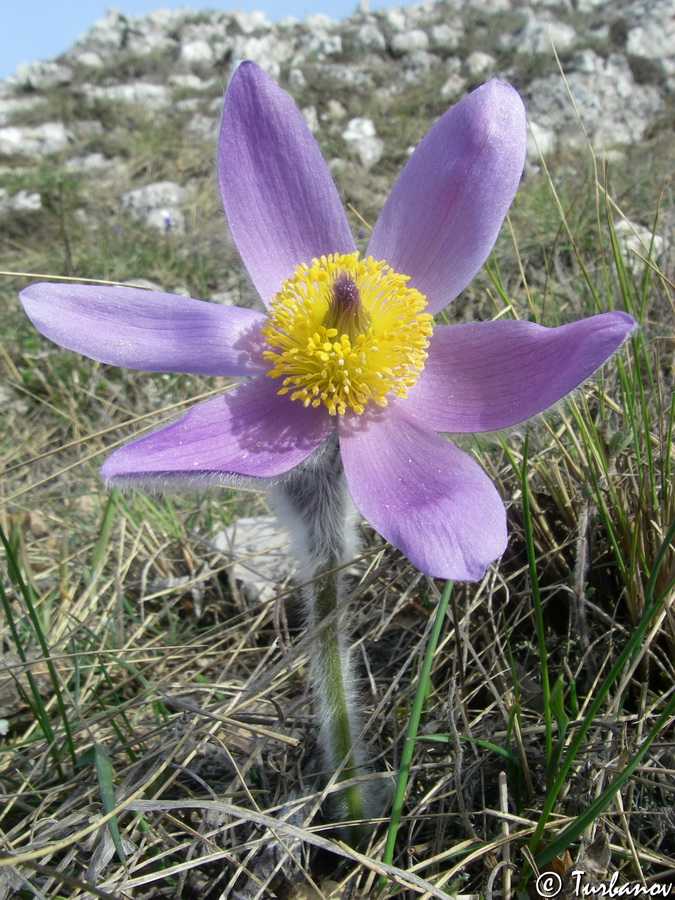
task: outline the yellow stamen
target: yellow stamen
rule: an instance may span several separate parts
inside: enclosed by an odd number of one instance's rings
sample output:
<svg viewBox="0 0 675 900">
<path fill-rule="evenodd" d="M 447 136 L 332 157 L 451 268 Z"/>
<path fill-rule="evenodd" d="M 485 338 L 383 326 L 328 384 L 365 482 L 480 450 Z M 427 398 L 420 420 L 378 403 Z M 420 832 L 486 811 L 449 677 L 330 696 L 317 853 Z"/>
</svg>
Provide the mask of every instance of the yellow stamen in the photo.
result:
<svg viewBox="0 0 675 900">
<path fill-rule="evenodd" d="M 432 316 L 422 311 L 427 305 L 423 295 L 406 285 L 410 277 L 393 272 L 386 263 L 369 257 L 362 260 L 357 252 L 349 254 L 333 254 L 299 265 L 271 302 L 268 321 L 261 330 L 269 348 L 262 355 L 274 365 L 267 375 L 283 379 L 279 394 L 291 393 L 291 398 L 316 407 L 323 403 L 331 415 L 342 414 L 349 408 L 360 415 L 370 401 L 385 407 L 388 396 L 405 397 L 409 388 L 415 383 L 423 367 L 433 323 Z"/>
</svg>

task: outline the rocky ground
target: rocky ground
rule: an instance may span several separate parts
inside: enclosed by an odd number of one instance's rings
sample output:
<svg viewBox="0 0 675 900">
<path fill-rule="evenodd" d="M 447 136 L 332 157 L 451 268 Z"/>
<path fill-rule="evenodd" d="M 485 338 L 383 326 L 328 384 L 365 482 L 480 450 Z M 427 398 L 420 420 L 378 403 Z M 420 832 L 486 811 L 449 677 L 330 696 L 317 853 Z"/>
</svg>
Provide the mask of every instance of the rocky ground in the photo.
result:
<svg viewBox="0 0 675 900">
<path fill-rule="evenodd" d="M 273 24 L 261 13 L 162 10 L 134 18 L 112 9 L 59 58 L 22 65 L 0 85 L 0 222 L 39 216 L 47 192 L 34 171 L 46 159 L 77 177 L 105 186 L 108 214 L 128 214 L 161 231 L 184 231 L 186 207 L 203 173 L 187 167 L 157 176 L 159 165 L 140 165 L 123 132 L 152 129 L 166 138 L 212 149 L 216 136 L 223 88 L 234 59 L 254 58 L 292 94 L 328 157 L 342 189 L 362 214 L 378 210 L 388 179 L 377 178 L 399 167 L 432 118 L 471 88 L 494 75 L 514 82 L 526 100 L 531 130 L 530 160 L 590 139 L 596 149 L 609 152 L 672 127 L 675 86 L 675 0 L 639 0 L 614 2 L 549 0 L 437 0 L 369 12 L 366 1 L 342 22 L 317 13 L 302 21 L 289 17 Z M 81 216 L 91 215 L 85 190 L 79 202 Z M 561 78 L 553 47 L 566 78 Z"/>
</svg>

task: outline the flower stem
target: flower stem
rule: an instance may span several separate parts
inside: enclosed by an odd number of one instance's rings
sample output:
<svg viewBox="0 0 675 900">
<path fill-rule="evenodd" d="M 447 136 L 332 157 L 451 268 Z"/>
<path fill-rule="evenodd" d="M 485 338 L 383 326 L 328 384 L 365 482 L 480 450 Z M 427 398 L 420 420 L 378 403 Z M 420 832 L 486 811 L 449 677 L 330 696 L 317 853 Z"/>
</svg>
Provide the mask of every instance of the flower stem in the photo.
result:
<svg viewBox="0 0 675 900">
<path fill-rule="evenodd" d="M 344 566 L 353 558 L 357 544 L 355 511 L 346 487 L 337 439 L 329 439 L 306 463 L 298 467 L 282 482 L 275 487 L 272 498 L 279 516 L 291 530 L 295 553 L 301 565 L 300 575 L 305 584 L 304 595 L 307 627 L 316 637 L 310 660 L 309 672 L 319 725 L 319 740 L 325 770 L 335 774 L 338 782 L 352 780 L 363 771 L 363 753 L 356 745 L 360 730 L 357 695 L 355 690 L 346 631 L 347 606 L 344 602 Z M 368 816 L 366 788 L 361 784 L 351 784 L 339 792 L 335 818 L 361 823 Z M 363 824 L 352 824 L 346 830 L 346 839 L 353 844 L 358 843 L 365 832 Z"/>
<path fill-rule="evenodd" d="M 314 601 L 314 621 L 318 631 L 317 637 L 318 651 L 313 662 L 314 682 L 320 707 L 322 747 L 331 768 L 339 769 L 338 781 L 350 780 L 359 774 L 359 763 L 354 741 L 358 737 L 350 661 L 340 623 L 340 572 L 334 569 L 320 573 L 316 586 L 316 593 Z M 363 821 L 364 807 L 360 784 L 353 784 L 342 790 L 340 799 L 348 818 L 354 822 Z M 354 825 L 349 828 L 350 843 L 356 844 L 363 835 L 363 826 Z"/>
</svg>

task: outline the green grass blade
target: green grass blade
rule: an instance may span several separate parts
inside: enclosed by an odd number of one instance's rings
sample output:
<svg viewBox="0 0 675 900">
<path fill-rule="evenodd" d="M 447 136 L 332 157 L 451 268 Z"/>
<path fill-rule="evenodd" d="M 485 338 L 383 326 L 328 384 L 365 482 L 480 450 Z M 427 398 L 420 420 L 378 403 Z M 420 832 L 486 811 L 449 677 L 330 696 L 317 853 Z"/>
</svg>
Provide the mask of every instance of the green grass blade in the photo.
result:
<svg viewBox="0 0 675 900">
<path fill-rule="evenodd" d="M 474 744 L 499 755 L 511 763 L 517 763 L 517 759 L 509 750 L 486 739 L 479 738 L 463 734 L 458 734 L 459 738 L 468 742 Z M 449 734 L 436 734 L 419 736 L 419 741 L 429 742 L 450 743 L 453 739 Z"/>
<path fill-rule="evenodd" d="M 543 850 L 536 857 L 537 866 L 543 866 L 557 855 L 562 855 L 569 845 L 580 837 L 584 832 L 608 806 L 621 788 L 629 779 L 662 729 L 675 713 L 675 692 L 650 730 L 647 737 L 625 767 L 605 788 L 598 797 Z"/>
<path fill-rule="evenodd" d="M 104 812 L 108 814 L 114 810 L 116 805 L 114 790 L 113 767 L 107 749 L 98 743 L 94 743 L 94 756 L 96 773 Z M 116 850 L 121 863 L 127 863 L 116 816 L 112 816 L 107 824 Z"/>
<path fill-rule="evenodd" d="M 453 581 L 447 581 L 436 611 L 436 615 L 426 648 L 413 701 L 408 727 L 402 753 L 392 806 L 391 817 L 382 859 L 385 864 L 390 864 L 392 860 L 406 793 L 412 759 L 423 708 L 427 695 L 433 659 L 445 618 L 453 586 Z M 386 884 L 386 877 L 381 876 L 378 883 L 378 892 L 382 891 Z"/>
<path fill-rule="evenodd" d="M 2 528 L 0 528 L 0 539 L 7 555 L 7 560 L 11 560 L 12 576 L 20 592 L 36 638 L 38 642 L 47 668 L 65 735 L 65 739 L 73 765 L 77 765 L 77 759 L 72 732 L 60 682 L 50 653 L 50 649 L 35 606 L 32 590 L 27 582 L 22 578 L 18 563 L 12 552 L 10 544 Z M 37 687 L 32 685 L 31 690 L 39 712 L 39 719 L 46 736 L 51 734 L 50 743 L 53 747 L 54 731 L 48 723 L 48 715 Z M 15 629 L 13 635 L 18 653 L 21 643 L 18 634 Z M 11 612 L 9 601 L 3 590 L 3 606 Z M 27 660 L 22 656 L 22 662 Z"/>
<path fill-rule="evenodd" d="M 536 828 L 530 843 L 531 852 L 536 853 L 542 835 L 566 778 L 579 752 L 585 736 L 599 712 L 608 694 L 619 678 L 623 668 L 637 650 L 650 623 L 668 597 L 668 590 L 662 592 L 657 599 L 652 602 L 657 576 L 664 558 L 675 537 L 675 520 L 672 521 L 653 565 L 646 591 L 645 608 L 642 616 L 595 695 L 587 710 L 583 721 L 577 728 L 571 740 L 557 776 L 549 791 Z"/>
</svg>

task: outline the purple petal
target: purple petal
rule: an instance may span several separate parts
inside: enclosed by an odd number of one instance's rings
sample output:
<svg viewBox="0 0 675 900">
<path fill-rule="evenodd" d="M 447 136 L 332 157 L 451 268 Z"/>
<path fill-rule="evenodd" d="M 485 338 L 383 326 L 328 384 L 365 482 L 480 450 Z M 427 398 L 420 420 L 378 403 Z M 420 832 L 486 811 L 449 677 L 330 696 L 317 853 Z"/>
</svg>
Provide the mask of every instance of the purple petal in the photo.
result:
<svg viewBox="0 0 675 900">
<path fill-rule="evenodd" d="M 39 283 L 24 289 L 19 296 L 27 313 L 37 330 L 62 346 L 104 363 L 149 371 L 234 376 L 260 374 L 268 368 L 261 356 L 260 326 L 265 320 L 264 314 L 247 309 L 229 307 L 185 297 L 140 289 L 58 283 Z"/>
<path fill-rule="evenodd" d="M 479 580 L 488 565 L 504 551 L 507 539 L 505 509 L 493 484 L 478 464 L 452 444 L 397 411 L 388 409 L 378 414 L 343 418 L 340 424 L 340 446 L 349 490 L 358 509 L 378 532 L 406 555 L 417 568 L 428 575 L 459 580 Z"/>
<path fill-rule="evenodd" d="M 624 312 L 610 312 L 554 328 L 523 321 L 504 320 L 435 327 L 423 372 L 400 406 L 434 431 L 463 432 L 489 431 L 516 424 L 550 407 L 583 382 L 616 351 L 636 323 Z"/>
<path fill-rule="evenodd" d="M 393 269 L 411 277 L 410 285 L 426 295 L 430 312 L 435 313 L 456 297 L 473 278 L 490 253 L 519 183 L 525 159 L 526 135 L 524 107 L 519 95 L 510 85 L 494 80 L 474 91 L 446 112 L 432 127 L 413 153 L 388 198 L 373 231 L 368 250 L 376 259 L 385 259 Z"/>
<path fill-rule="evenodd" d="M 265 304 L 280 289 L 282 280 L 292 274 L 297 264 L 325 254 L 352 252 L 355 246 L 337 191 L 318 147 L 302 116 L 288 96 L 254 63 L 246 60 L 236 68 L 226 92 L 218 156 L 219 181 L 224 208 L 234 240 L 256 288 Z"/>
<path fill-rule="evenodd" d="M 215 483 L 231 483 L 228 474 L 258 477 L 270 477 L 286 472 L 301 462 L 324 441 L 335 425 L 325 409 L 306 408 L 300 403 L 277 394 L 278 383 L 263 375 L 213 399 L 197 404 L 181 419 L 119 449 L 107 459 L 101 469 L 103 477 L 122 486 L 161 484 L 174 486 Z"/>
</svg>

